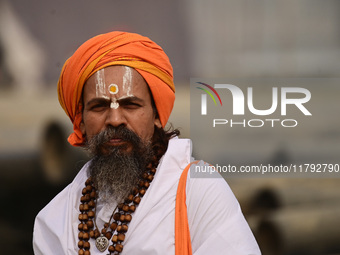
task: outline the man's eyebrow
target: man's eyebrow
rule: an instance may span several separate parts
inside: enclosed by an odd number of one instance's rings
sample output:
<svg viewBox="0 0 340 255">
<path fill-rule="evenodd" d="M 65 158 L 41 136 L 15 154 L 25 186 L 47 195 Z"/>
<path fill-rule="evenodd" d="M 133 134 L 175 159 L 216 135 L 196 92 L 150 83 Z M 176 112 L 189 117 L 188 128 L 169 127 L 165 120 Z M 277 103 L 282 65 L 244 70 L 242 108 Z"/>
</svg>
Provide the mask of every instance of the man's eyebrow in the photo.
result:
<svg viewBox="0 0 340 255">
<path fill-rule="evenodd" d="M 126 97 L 122 97 L 117 99 L 117 102 L 122 104 L 127 103 L 133 102 L 142 103 L 144 102 L 144 100 L 138 97 L 134 96 L 128 96 Z M 111 100 L 110 98 L 105 98 L 99 97 L 101 98 L 94 98 L 87 102 L 86 105 L 86 106 L 90 106 L 90 105 L 98 103 L 103 104 L 108 104 L 112 101 Z"/>
<path fill-rule="evenodd" d="M 88 106 L 92 104 L 98 103 L 107 104 L 105 103 L 110 103 L 110 99 L 108 98 L 94 98 L 92 99 L 86 103 L 86 106 Z"/>
<path fill-rule="evenodd" d="M 125 97 L 122 97 L 117 99 L 118 104 L 119 103 L 123 103 L 124 105 L 124 103 L 135 102 L 141 103 L 145 101 L 144 100 L 138 97 L 134 96 L 129 96 Z"/>
</svg>

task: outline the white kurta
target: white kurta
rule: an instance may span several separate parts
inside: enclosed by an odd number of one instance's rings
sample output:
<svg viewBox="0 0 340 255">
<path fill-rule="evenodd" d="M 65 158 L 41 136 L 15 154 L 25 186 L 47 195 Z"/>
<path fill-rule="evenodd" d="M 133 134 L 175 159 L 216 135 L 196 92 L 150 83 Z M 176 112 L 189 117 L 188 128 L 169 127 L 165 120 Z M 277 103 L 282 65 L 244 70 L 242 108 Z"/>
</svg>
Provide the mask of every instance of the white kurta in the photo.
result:
<svg viewBox="0 0 340 255">
<path fill-rule="evenodd" d="M 241 212 L 240 207 L 230 188 L 223 178 L 191 178 L 188 174 L 186 191 L 189 227 L 192 243 L 193 254 L 198 255 L 216 254 L 231 255 L 256 255 L 261 254 L 251 231 Z M 124 243 L 123 255 L 157 255 L 175 255 L 174 237 L 175 201 L 178 182 L 183 169 L 193 160 L 191 156 L 191 140 L 174 138 L 170 140 L 168 150 L 159 163 L 155 177 L 132 218 Z M 34 227 L 33 247 L 36 255 L 49 255 L 78 254 L 78 220 L 81 192 L 87 177 L 88 162 L 80 171 L 71 184 L 56 196 L 37 216 Z M 104 206 L 98 202 L 96 218 L 97 226 L 102 229 L 104 222 L 108 221 L 116 205 Z M 100 253 L 91 238 L 91 255 L 107 254 L 107 252 Z"/>
</svg>

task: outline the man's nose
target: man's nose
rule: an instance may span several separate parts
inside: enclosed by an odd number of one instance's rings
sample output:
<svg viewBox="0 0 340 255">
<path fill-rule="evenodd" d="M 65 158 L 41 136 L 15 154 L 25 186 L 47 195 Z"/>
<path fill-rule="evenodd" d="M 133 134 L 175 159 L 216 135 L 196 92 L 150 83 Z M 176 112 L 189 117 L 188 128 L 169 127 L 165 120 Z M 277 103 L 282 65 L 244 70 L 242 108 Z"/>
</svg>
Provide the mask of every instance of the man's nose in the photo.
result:
<svg viewBox="0 0 340 255">
<path fill-rule="evenodd" d="M 110 108 L 107 112 L 106 120 L 105 121 L 105 125 L 108 126 L 110 125 L 114 127 L 119 127 L 117 126 L 124 125 L 124 126 L 127 124 L 126 119 L 124 113 L 120 107 L 116 108 Z"/>
</svg>

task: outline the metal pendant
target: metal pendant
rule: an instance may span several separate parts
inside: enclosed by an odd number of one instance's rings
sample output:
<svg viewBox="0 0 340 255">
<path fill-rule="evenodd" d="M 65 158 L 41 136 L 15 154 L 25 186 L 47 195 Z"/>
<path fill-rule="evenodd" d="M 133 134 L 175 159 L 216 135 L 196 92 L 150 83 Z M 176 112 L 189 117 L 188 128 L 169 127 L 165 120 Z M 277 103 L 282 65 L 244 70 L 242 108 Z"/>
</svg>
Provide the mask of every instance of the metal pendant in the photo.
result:
<svg viewBox="0 0 340 255">
<path fill-rule="evenodd" d="M 107 248 L 109 244 L 109 240 L 103 235 L 102 235 L 98 237 L 95 242 L 97 248 L 100 252 L 104 252 Z"/>
</svg>

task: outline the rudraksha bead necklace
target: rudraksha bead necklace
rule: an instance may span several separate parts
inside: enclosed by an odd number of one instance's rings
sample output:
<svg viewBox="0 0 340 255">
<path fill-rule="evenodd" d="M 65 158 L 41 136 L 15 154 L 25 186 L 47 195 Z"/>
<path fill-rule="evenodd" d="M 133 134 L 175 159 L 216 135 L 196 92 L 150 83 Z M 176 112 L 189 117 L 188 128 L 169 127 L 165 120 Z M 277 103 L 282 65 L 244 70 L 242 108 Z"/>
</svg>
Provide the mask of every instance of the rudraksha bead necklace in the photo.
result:
<svg viewBox="0 0 340 255">
<path fill-rule="evenodd" d="M 132 213 L 135 211 L 142 199 L 154 177 L 158 163 L 158 158 L 154 157 L 152 161 L 154 163 L 149 163 L 137 185 L 126 198 L 123 203 L 118 204 L 114 210 L 108 222 L 104 224 L 103 228 L 100 233 L 95 221 L 96 209 L 97 193 L 90 176 L 85 183 L 85 187 L 82 191 L 82 196 L 80 200 L 81 203 L 79 207 L 80 212 L 79 217 L 80 224 L 78 226 L 79 233 L 78 236 L 79 240 L 78 244 L 79 250 L 78 255 L 90 255 L 90 246 L 89 239 L 91 238 L 95 239 L 96 246 L 100 252 L 104 252 L 107 248 L 110 255 L 120 254 L 123 249 L 123 243 L 125 239 L 125 235 L 128 230 L 128 226 L 132 218 Z"/>
</svg>

